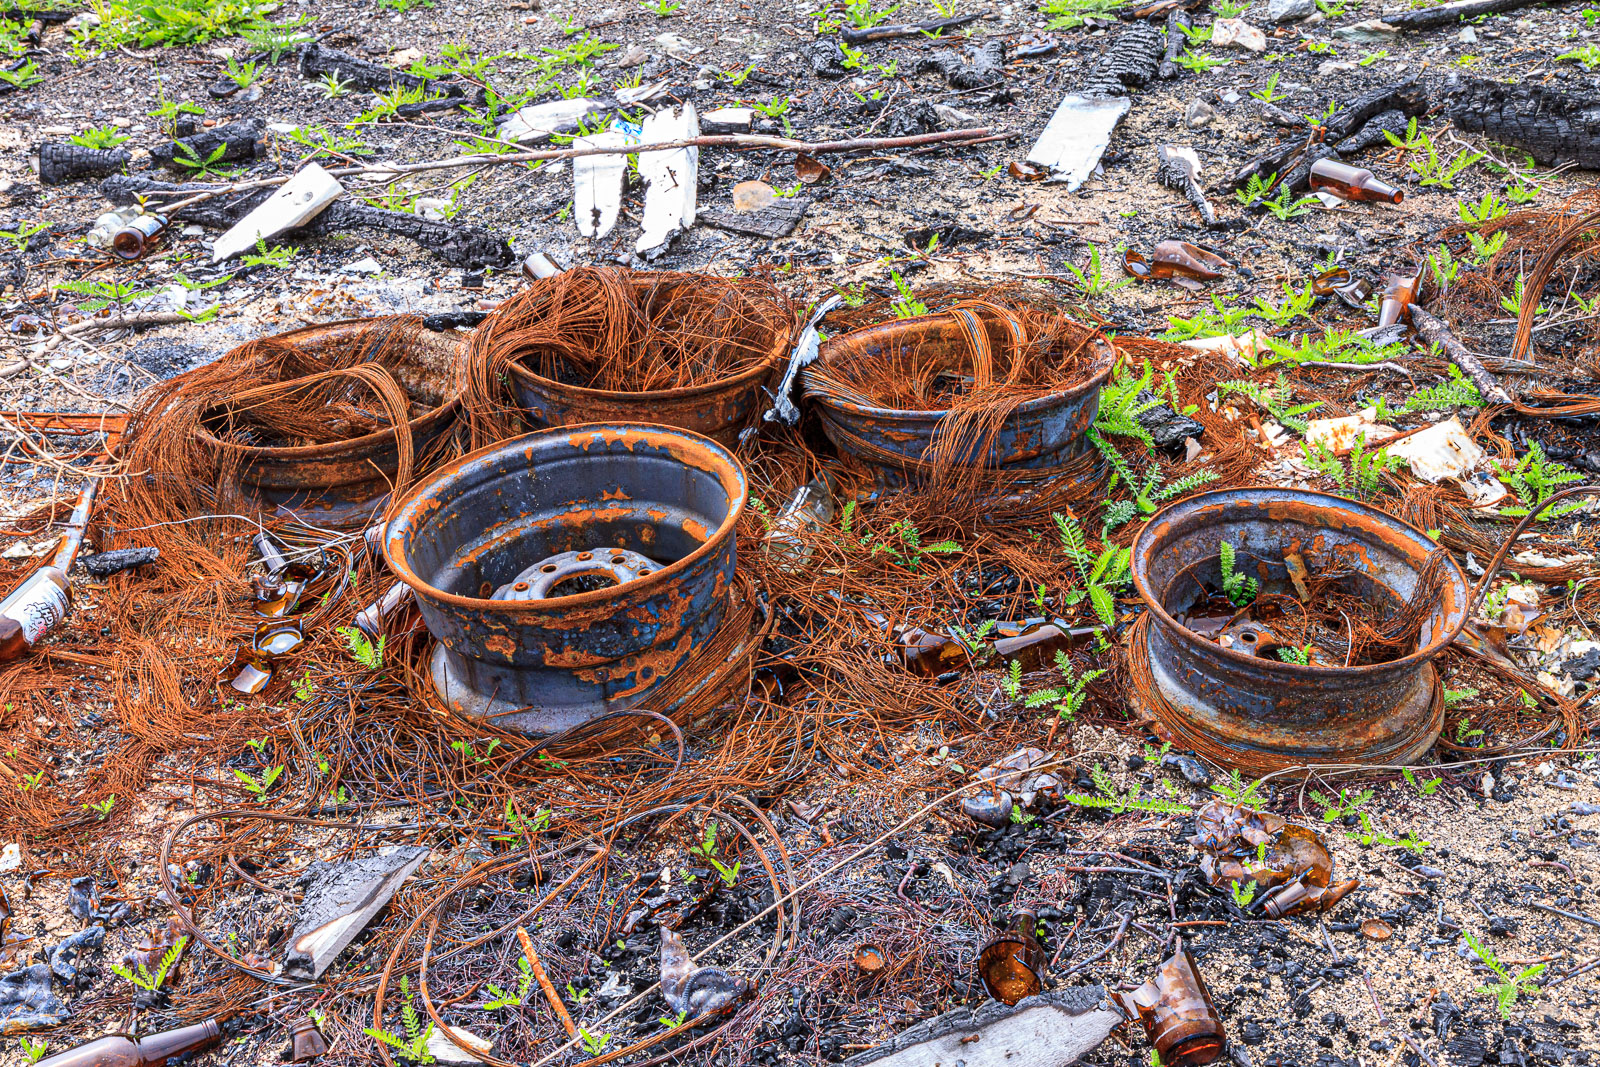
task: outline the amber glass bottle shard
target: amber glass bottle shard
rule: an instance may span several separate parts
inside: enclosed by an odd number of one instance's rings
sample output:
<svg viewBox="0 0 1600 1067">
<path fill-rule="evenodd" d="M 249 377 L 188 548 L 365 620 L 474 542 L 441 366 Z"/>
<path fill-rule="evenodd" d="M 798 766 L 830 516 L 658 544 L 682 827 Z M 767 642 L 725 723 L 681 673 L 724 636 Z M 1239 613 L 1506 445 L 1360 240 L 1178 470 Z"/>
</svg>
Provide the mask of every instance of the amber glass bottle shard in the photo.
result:
<svg viewBox="0 0 1600 1067">
<path fill-rule="evenodd" d="M 1412 275 L 1393 275 L 1388 278 L 1380 306 L 1378 324 L 1380 328 L 1409 319 L 1409 310 L 1417 295 L 1421 283 L 1422 269 L 1420 265 Z"/>
<path fill-rule="evenodd" d="M 989 994 L 1003 1004 L 1014 1005 L 1026 997 L 1036 994 L 1043 988 L 1041 976 L 1046 961 L 1044 952 L 1033 933 L 1038 919 L 1032 911 L 1019 910 L 1008 929 L 988 942 L 980 952 L 979 964 L 980 976 Z"/>
<path fill-rule="evenodd" d="M 1168 279 L 1179 277 L 1201 280 L 1211 280 L 1221 277 L 1228 263 L 1217 255 L 1188 242 L 1169 240 L 1157 244 L 1148 258 L 1130 248 L 1124 255 L 1124 268 L 1129 274 L 1142 279 Z"/>
<path fill-rule="evenodd" d="M 1164 1067 L 1196 1067 L 1213 1062 L 1222 1054 L 1226 1042 L 1225 1032 L 1204 982 L 1185 945 L 1180 940 L 1173 956 L 1163 963 L 1152 978 L 1136 990 L 1114 994 L 1124 1011 L 1143 1026 Z"/>
<path fill-rule="evenodd" d="M 1355 167 L 1330 159 L 1322 159 L 1313 165 L 1309 174 L 1310 189 L 1314 192 L 1325 192 L 1345 200 L 1362 201 L 1379 201 L 1397 204 L 1403 200 L 1403 193 L 1398 189 L 1381 181 L 1368 169 Z"/>
</svg>

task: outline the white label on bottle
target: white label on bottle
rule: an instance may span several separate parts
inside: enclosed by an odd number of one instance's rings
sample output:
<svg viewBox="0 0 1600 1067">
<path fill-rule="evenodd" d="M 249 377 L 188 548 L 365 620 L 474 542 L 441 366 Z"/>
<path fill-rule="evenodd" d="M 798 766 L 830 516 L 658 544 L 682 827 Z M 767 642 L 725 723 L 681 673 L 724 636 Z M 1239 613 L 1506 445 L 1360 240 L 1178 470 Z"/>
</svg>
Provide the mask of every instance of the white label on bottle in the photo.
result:
<svg viewBox="0 0 1600 1067">
<path fill-rule="evenodd" d="M 2 614 L 19 623 L 24 641 L 31 646 L 39 641 L 64 618 L 68 607 L 67 593 L 53 582 L 42 578 L 31 582 L 18 590 L 13 602 L 6 605 Z"/>
</svg>

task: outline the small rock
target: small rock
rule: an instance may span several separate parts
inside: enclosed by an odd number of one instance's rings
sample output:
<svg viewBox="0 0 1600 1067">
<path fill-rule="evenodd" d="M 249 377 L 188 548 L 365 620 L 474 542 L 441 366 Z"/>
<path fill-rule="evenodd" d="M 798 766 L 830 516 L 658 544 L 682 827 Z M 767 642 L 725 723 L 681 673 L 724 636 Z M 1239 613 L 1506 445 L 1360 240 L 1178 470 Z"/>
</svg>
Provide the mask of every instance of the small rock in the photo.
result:
<svg viewBox="0 0 1600 1067">
<path fill-rule="evenodd" d="M 1478 39 L 1476 32 L 1470 25 L 1462 29 L 1457 36 L 1458 42 L 1464 45 L 1473 45 L 1477 43 Z"/>
<path fill-rule="evenodd" d="M 1237 18 L 1218 18 L 1213 21 L 1212 44 L 1217 47 L 1225 47 L 1231 45 L 1256 53 L 1265 52 L 1267 45 L 1266 36 L 1261 29 Z"/>
<path fill-rule="evenodd" d="M 349 264 L 342 268 L 345 273 L 374 275 L 381 273 L 384 268 L 372 257 L 368 256 Z"/>
<path fill-rule="evenodd" d="M 426 219 L 433 221 L 446 221 L 448 217 L 449 202 L 440 198 L 425 197 L 416 199 L 413 205 L 414 213 Z"/>
<path fill-rule="evenodd" d="M 648 60 L 649 54 L 645 49 L 637 44 L 630 44 L 624 53 L 611 64 L 616 68 L 623 69 L 641 65 Z"/>
<path fill-rule="evenodd" d="M 1335 38 L 1361 44 L 1381 45 L 1389 43 L 1393 40 L 1397 31 L 1395 27 L 1380 20 L 1372 19 L 1337 28 L 1332 32 Z"/>
<path fill-rule="evenodd" d="M 1209 125 L 1216 119 L 1216 111 L 1203 100 L 1197 99 L 1190 104 L 1185 114 L 1185 124 L 1192 129 L 1199 129 Z"/>
<path fill-rule="evenodd" d="M 681 59 L 699 54 L 703 49 L 698 48 L 689 41 L 676 33 L 668 32 L 655 37 L 655 44 L 671 57 Z"/>
<path fill-rule="evenodd" d="M 63 24 L 64 30 L 69 33 L 82 29 L 90 29 L 100 26 L 102 21 L 99 15 L 92 12 L 83 12 L 74 15 Z"/>
<path fill-rule="evenodd" d="M 1318 76 L 1325 77 L 1333 74 L 1350 72 L 1357 69 L 1357 65 L 1354 61 L 1326 60 L 1318 65 Z"/>
<path fill-rule="evenodd" d="M 1219 102 L 1224 105 L 1231 106 L 1238 103 L 1242 98 L 1238 92 L 1230 89 L 1221 94 L 1218 98 Z"/>
<path fill-rule="evenodd" d="M 1317 12 L 1315 0 L 1269 0 L 1267 12 L 1268 21 L 1278 23 L 1306 19 Z"/>
</svg>

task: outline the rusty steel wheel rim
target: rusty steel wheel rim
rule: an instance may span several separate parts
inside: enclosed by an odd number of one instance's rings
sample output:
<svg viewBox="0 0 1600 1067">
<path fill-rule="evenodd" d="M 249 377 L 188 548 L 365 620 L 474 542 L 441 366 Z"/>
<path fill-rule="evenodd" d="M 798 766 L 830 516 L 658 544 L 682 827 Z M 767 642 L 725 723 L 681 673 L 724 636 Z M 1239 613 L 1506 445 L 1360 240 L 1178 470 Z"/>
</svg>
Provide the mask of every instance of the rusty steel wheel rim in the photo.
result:
<svg viewBox="0 0 1600 1067">
<path fill-rule="evenodd" d="M 1401 763 L 1418 758 L 1432 746 L 1442 722 L 1441 689 L 1432 661 L 1449 647 L 1449 635 L 1469 604 L 1468 582 L 1448 556 L 1441 601 L 1423 623 L 1426 636 L 1410 654 L 1383 663 L 1351 666 L 1299 665 L 1237 651 L 1195 634 L 1176 619 L 1172 610 L 1189 590 L 1174 588 L 1179 582 L 1199 586 L 1198 575 L 1223 539 L 1249 548 L 1262 583 L 1286 581 L 1282 553 L 1302 550 L 1314 574 L 1321 569 L 1313 560 L 1357 561 L 1359 575 L 1402 599 L 1410 595 L 1424 559 L 1438 548 L 1424 533 L 1378 510 L 1352 500 L 1315 492 L 1262 486 L 1205 493 L 1168 507 L 1146 524 L 1133 545 L 1133 582 L 1149 613 L 1136 631 L 1132 655 L 1138 693 L 1167 734 L 1216 763 L 1257 772 L 1302 764 Z M 1276 565 L 1266 563 L 1276 545 Z"/>
<path fill-rule="evenodd" d="M 486 447 L 439 469 L 395 502 L 385 531 L 384 554 L 395 575 L 414 590 L 427 628 L 437 642 L 432 668 L 436 690 L 452 709 L 532 733 L 553 732 L 638 703 L 717 633 L 736 572 L 736 527 L 749 492 L 744 472 L 730 452 L 712 440 L 681 429 L 640 424 L 593 424 L 544 430 Z M 609 571 L 621 584 L 538 598 L 539 574 L 577 566 L 575 555 L 595 555 L 587 577 Z"/>
<path fill-rule="evenodd" d="M 364 523 L 387 502 L 398 461 L 397 427 L 339 441 L 303 446 L 251 446 L 219 439 L 202 425 L 196 435 L 202 446 L 237 463 L 242 484 L 260 495 L 265 503 L 312 515 L 320 522 L 340 526 Z M 418 335 L 418 344 L 436 348 L 449 361 L 448 384 L 436 406 L 410 419 L 406 425 L 418 454 L 445 435 L 459 415 L 464 384 L 461 371 L 467 343 L 464 336 L 425 333 Z M 275 336 L 274 340 L 306 344 L 331 343 L 381 325 L 382 318 L 344 320 L 304 327 Z"/>
</svg>

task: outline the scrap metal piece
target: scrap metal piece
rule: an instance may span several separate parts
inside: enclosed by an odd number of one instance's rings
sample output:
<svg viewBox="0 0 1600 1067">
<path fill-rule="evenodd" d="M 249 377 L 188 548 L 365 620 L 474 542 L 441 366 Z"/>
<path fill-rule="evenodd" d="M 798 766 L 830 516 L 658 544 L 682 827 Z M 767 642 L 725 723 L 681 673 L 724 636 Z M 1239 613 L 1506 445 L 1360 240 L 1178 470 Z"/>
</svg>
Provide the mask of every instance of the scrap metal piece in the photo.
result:
<svg viewBox="0 0 1600 1067">
<path fill-rule="evenodd" d="M 38 963 L 0 977 L 0 1034 L 8 1036 L 59 1025 L 71 1015 L 70 1009 L 54 993 L 52 987 L 52 973 L 48 964 Z"/>
<path fill-rule="evenodd" d="M 404 846 L 343 863 L 326 865 L 312 876 L 283 966 L 284 976 L 308 980 L 318 979 L 343 949 L 354 940 L 428 856 L 428 847 Z"/>
<path fill-rule="evenodd" d="M 1048 123 L 1026 158 L 1026 162 L 1048 170 L 1047 182 L 1065 182 L 1069 192 L 1074 191 L 1092 175 L 1107 147 L 1112 133 L 1119 122 L 1132 108 L 1127 96 L 1095 97 L 1070 94 L 1062 99 Z"/>
<path fill-rule="evenodd" d="M 1442 653 L 1468 606 L 1468 582 L 1448 552 L 1441 557 L 1441 589 L 1432 609 L 1423 615 L 1413 652 L 1387 662 L 1350 667 L 1289 664 L 1226 647 L 1189 629 L 1176 618 L 1196 605 L 1207 580 L 1220 589 L 1219 544 L 1230 542 L 1264 590 L 1272 588 L 1294 595 L 1285 556 L 1297 553 L 1313 575 L 1337 566 L 1376 595 L 1403 605 L 1418 592 L 1425 560 L 1440 549 L 1425 533 L 1367 505 L 1322 493 L 1274 487 L 1249 487 L 1203 494 L 1172 505 L 1152 519 L 1135 541 L 1131 559 L 1134 584 L 1148 611 L 1135 630 L 1130 655 L 1136 693 L 1178 748 L 1192 749 L 1212 764 L 1256 775 L 1294 765 L 1332 763 L 1408 763 L 1425 753 L 1439 733 L 1444 709 L 1438 676 L 1430 662 Z"/>
<path fill-rule="evenodd" d="M 1100 1045 L 1125 1018 L 1109 1006 L 1104 989 L 1097 985 L 1073 987 L 1029 997 L 1010 1007 L 993 1001 L 976 1008 L 960 1008 L 925 1021 L 906 1030 L 879 1047 L 844 1060 L 844 1067 L 929 1067 L 936 1064 L 972 1067 L 1066 1067 Z"/>
<path fill-rule="evenodd" d="M 843 302 L 843 295 L 835 293 L 818 303 L 805 323 L 793 348 L 786 371 L 773 393 L 773 406 L 762 415 L 763 422 L 777 421 L 787 426 L 798 425 L 801 413 L 791 398 L 794 386 L 802 369 L 818 359 L 820 344 L 820 335 L 817 328 L 822 318 Z"/>
</svg>

